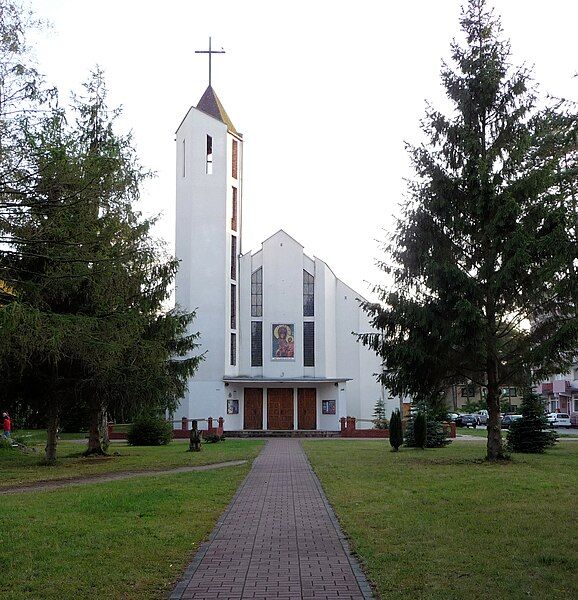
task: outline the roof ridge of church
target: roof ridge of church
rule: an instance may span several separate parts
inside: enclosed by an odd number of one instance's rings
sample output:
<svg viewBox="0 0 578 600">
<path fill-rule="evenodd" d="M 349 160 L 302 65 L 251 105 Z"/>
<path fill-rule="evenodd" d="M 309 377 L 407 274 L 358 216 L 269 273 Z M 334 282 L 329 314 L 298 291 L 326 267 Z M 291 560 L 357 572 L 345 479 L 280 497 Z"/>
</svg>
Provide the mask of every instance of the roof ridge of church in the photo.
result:
<svg viewBox="0 0 578 600">
<path fill-rule="evenodd" d="M 228 130 L 237 135 L 239 135 L 216 93 L 211 85 L 209 85 L 203 94 L 196 107 L 199 110 L 219 120 L 227 125 Z"/>
<path fill-rule="evenodd" d="M 367 299 L 359 292 L 353 288 L 336 274 L 332 267 L 323 259 L 315 254 L 310 255 L 305 252 L 305 247 L 294 237 L 288 233 L 282 228 L 280 228 L 261 242 L 261 248 L 253 252 L 251 250 L 249 253 L 252 257 L 263 251 L 263 247 L 265 243 L 281 233 L 288 237 L 303 249 L 303 254 L 313 261 L 317 260 L 324 264 L 327 269 L 331 272 L 335 279 L 354 293 L 362 301 L 367 301 Z"/>
<path fill-rule="evenodd" d="M 282 233 L 288 237 L 292 240 L 298 245 L 302 248 L 304 248 L 304 246 L 294 237 L 285 231 L 285 230 L 281 228 L 277 230 L 277 231 L 270 235 L 261 242 L 261 246 L 272 238 L 276 236 L 281 233 Z"/>
</svg>

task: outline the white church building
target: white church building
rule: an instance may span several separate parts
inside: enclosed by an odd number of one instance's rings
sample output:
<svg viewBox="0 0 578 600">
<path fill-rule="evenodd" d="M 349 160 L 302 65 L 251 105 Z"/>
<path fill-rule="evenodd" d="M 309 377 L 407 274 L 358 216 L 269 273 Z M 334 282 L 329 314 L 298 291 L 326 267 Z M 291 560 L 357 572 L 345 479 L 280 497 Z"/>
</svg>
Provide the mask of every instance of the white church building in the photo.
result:
<svg viewBox="0 0 578 600">
<path fill-rule="evenodd" d="M 360 295 L 337 278 L 326 263 L 304 253 L 303 245 L 281 230 L 268 237 L 257 251 L 242 253 L 243 177 L 243 140 L 225 111 L 213 88 L 209 85 L 196 107 L 190 108 L 176 131 L 176 255 L 181 262 L 176 282 L 176 304 L 183 309 L 197 311 L 193 328 L 200 333 L 200 349 L 205 358 L 189 382 L 188 391 L 173 419 L 224 416 L 226 431 L 253 430 L 340 430 L 340 417 L 350 416 L 369 420 L 383 391 L 375 376 L 380 371 L 380 362 L 376 354 L 357 342 L 355 334 L 370 331 L 367 317 L 359 305 Z M 398 405 L 394 399 L 387 413 Z"/>
</svg>

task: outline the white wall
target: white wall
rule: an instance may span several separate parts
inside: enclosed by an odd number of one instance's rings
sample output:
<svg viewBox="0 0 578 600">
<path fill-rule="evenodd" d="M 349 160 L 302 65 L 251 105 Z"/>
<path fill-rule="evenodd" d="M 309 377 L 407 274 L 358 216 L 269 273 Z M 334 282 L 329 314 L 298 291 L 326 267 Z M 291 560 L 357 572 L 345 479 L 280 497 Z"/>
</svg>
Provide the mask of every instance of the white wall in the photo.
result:
<svg viewBox="0 0 578 600">
<path fill-rule="evenodd" d="M 375 404 L 381 395 L 381 387 L 373 376 L 379 372 L 380 361 L 375 354 L 358 343 L 352 332 L 370 331 L 367 317 L 360 308 L 357 293 L 337 279 L 329 267 L 319 259 L 313 260 L 303 253 L 303 247 L 283 231 L 279 231 L 265 241 L 261 250 L 252 255 L 247 254 L 241 258 L 240 290 L 241 340 L 240 374 L 248 376 L 287 379 L 294 377 L 311 377 L 346 378 L 352 380 L 339 386 L 342 416 L 350 415 L 360 418 L 371 418 Z M 251 331 L 250 296 L 250 273 L 263 267 L 263 367 L 250 367 Z M 303 367 L 303 299 L 302 294 L 303 268 L 315 276 L 315 367 Z M 295 360 L 276 360 L 272 358 L 272 327 L 274 323 L 295 324 Z"/>
<path fill-rule="evenodd" d="M 261 251 L 240 257 L 236 282 L 231 281 L 232 185 L 238 188 L 238 218 L 237 247 L 241 251 L 242 177 L 242 141 L 228 132 L 224 123 L 192 107 L 176 133 L 177 157 L 176 180 L 176 256 L 181 261 L 176 280 L 176 302 L 182 309 L 198 311 L 192 329 L 201 333 L 199 351 L 207 353 L 189 386 L 189 390 L 175 417 L 201 418 L 225 416 L 228 429 L 241 429 L 243 421 L 243 386 L 224 385 L 222 377 L 240 375 L 281 379 L 309 377 L 348 378 L 348 383 L 320 385 L 318 397 L 318 428 L 337 429 L 339 417 L 348 415 L 369 419 L 381 389 L 372 375 L 380 369 L 377 357 L 359 344 L 352 332 L 367 331 L 367 321 L 358 304 L 356 292 L 337 279 L 331 270 L 323 261 L 305 256 L 302 245 L 281 230 L 263 242 Z M 263 267 L 263 367 L 251 367 L 251 275 L 259 267 Z M 315 276 L 315 367 L 303 367 L 303 269 Z M 276 323 L 294 324 L 295 355 L 293 359 L 273 359 L 272 354 L 272 326 Z M 237 285 L 237 365 L 230 365 L 230 304 L 231 282 Z M 232 139 L 237 139 L 239 150 L 239 179 L 231 178 Z M 321 399 L 337 399 L 337 416 L 321 415 Z M 213 173 L 206 174 L 206 135 L 213 137 Z M 226 415 L 227 397 L 240 399 L 239 415 Z"/>
<path fill-rule="evenodd" d="M 231 245 L 232 188 L 234 181 L 238 187 L 238 222 L 242 208 L 242 143 L 239 139 L 239 181 L 231 177 L 231 147 L 233 138 L 225 124 L 195 108 L 191 108 L 176 133 L 176 256 L 180 261 L 176 282 L 176 305 L 185 310 L 196 310 L 196 316 L 191 329 L 200 332 L 200 347 L 195 352 L 205 352 L 205 360 L 200 364 L 179 411 L 189 417 L 213 407 L 214 416 L 224 405 L 224 395 L 222 379 L 224 373 L 235 376 L 239 368 L 230 366 L 230 324 Z M 206 174 L 206 135 L 212 136 L 213 152 L 212 174 Z"/>
<path fill-rule="evenodd" d="M 377 382 L 377 377 L 381 371 L 381 358 L 377 356 L 375 352 L 362 345 L 360 342 L 354 341 L 359 347 L 359 376 L 360 386 L 359 390 L 360 398 L 360 417 L 365 419 L 372 418 L 376 403 L 382 396 L 382 384 Z M 370 326 L 367 314 L 360 308 L 358 308 L 359 320 L 359 325 L 356 331 L 358 333 L 369 333 L 374 330 Z"/>
<path fill-rule="evenodd" d="M 324 302 L 319 305 L 323 307 L 323 313 L 319 316 L 319 320 L 324 322 L 324 336 L 320 340 L 324 345 L 324 353 L 319 366 L 324 370 L 320 372 L 320 376 L 331 377 L 344 376 L 338 372 L 337 363 L 337 353 L 338 347 L 336 333 L 336 328 L 338 327 L 336 309 L 337 280 L 335 276 L 328 266 L 317 258 L 316 263 L 316 269 L 320 274 L 319 280 L 324 279 L 325 295 Z M 341 347 L 338 352 L 342 352 Z"/>
<path fill-rule="evenodd" d="M 263 243 L 262 257 L 263 281 L 263 376 L 273 378 L 302 377 L 304 372 L 303 363 L 303 298 L 302 294 L 303 276 L 303 247 L 284 232 L 279 231 Z M 272 325 L 281 323 L 294 324 L 295 359 L 272 359 Z"/>
</svg>

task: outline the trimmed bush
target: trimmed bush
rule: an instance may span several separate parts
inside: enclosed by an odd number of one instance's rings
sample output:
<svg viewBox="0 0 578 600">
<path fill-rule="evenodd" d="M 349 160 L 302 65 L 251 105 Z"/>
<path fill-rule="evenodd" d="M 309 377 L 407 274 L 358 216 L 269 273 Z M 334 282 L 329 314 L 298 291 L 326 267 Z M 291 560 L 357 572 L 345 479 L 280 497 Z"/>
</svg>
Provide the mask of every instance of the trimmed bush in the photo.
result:
<svg viewBox="0 0 578 600">
<path fill-rule="evenodd" d="M 139 419 L 134 422 L 129 429 L 127 436 L 128 444 L 134 446 L 154 446 L 165 445 L 171 442 L 173 434 L 172 424 L 161 417 L 153 417 L 147 416 Z"/>
<path fill-rule="evenodd" d="M 450 444 L 452 441 L 447 438 L 443 428 L 443 422 L 430 415 L 426 420 L 426 440 L 425 447 L 430 448 L 440 448 Z M 421 447 L 416 443 L 414 431 L 415 423 L 416 418 L 410 418 L 407 423 L 404 435 L 404 445 L 407 447 Z"/>
<path fill-rule="evenodd" d="M 528 393 L 522 400 L 522 418 L 513 422 L 510 426 L 507 436 L 507 446 L 509 451 L 523 453 L 543 453 L 546 448 L 554 446 L 558 437 L 555 432 L 547 430 L 548 425 L 546 417 L 544 413 L 544 407 L 542 398 L 536 394 L 532 393 Z"/>
<path fill-rule="evenodd" d="M 414 424 L 414 434 L 415 446 L 423 449 L 426 447 L 427 437 L 427 419 L 425 413 L 420 413 L 415 417 Z"/>
<path fill-rule="evenodd" d="M 401 446 L 403 442 L 403 436 L 401 416 L 398 408 L 391 414 L 390 423 L 390 429 L 389 436 L 390 444 L 394 451 L 398 451 L 399 446 Z"/>
<path fill-rule="evenodd" d="M 451 440 L 447 438 L 443 425 L 443 421 L 438 420 L 431 418 L 427 418 L 427 436 L 426 447 L 431 448 L 435 448 L 444 447 L 450 444 Z"/>
</svg>

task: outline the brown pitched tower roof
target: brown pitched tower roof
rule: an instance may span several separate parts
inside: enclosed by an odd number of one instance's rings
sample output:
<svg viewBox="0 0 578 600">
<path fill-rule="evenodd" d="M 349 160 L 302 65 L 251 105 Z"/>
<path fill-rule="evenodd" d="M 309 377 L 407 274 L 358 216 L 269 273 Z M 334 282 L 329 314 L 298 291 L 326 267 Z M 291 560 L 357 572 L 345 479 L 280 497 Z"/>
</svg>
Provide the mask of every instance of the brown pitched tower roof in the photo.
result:
<svg viewBox="0 0 578 600">
<path fill-rule="evenodd" d="M 219 120 L 227 125 L 228 130 L 235 134 L 239 135 L 227 114 L 221 102 L 212 87 L 209 85 L 198 103 L 196 108 Z"/>
</svg>

